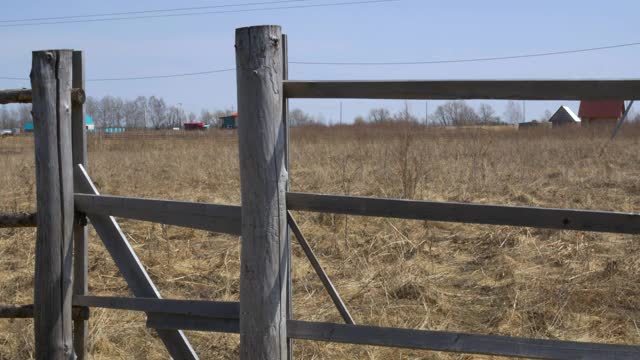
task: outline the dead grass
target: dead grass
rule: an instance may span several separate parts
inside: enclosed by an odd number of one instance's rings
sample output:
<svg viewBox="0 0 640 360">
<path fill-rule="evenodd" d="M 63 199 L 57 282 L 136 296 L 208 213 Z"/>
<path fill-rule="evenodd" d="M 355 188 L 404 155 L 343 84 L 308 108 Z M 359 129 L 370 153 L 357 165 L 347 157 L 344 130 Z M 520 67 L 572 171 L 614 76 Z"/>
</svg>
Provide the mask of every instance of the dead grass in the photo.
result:
<svg viewBox="0 0 640 360">
<path fill-rule="evenodd" d="M 309 213 L 296 213 L 300 225 L 359 324 L 631 344 L 640 342 L 640 284 L 640 244 L 636 236 L 354 217 Z M 292 144 L 292 190 L 298 191 L 390 197 L 629 211 L 640 209 L 640 137 L 637 130 L 626 129 L 622 137 L 607 145 L 607 133 L 592 131 L 518 132 L 481 129 L 447 130 L 382 126 L 294 129 Z M 233 204 L 240 202 L 237 144 L 232 132 L 214 132 L 206 136 L 143 137 L 139 136 L 91 138 L 89 171 L 102 193 L 107 194 Z M 206 232 L 134 221 L 122 221 L 122 227 L 165 298 L 237 300 L 239 285 L 239 246 L 236 238 Z M 146 329 L 143 315 L 120 311 L 94 310 L 91 319 L 90 351 L 94 359 L 167 359 L 166 352 L 151 330 Z M 32 137 L 1 139 L 0 145 L 0 211 L 32 211 L 35 203 Z M 0 303 L 31 303 L 35 230 L 31 229 L 0 229 Z M 341 321 L 299 247 L 294 249 L 294 306 L 296 318 L 323 321 Z M 487 357 L 297 341 L 296 356 L 303 359 L 386 358 L 417 359 L 483 359 Z M 125 284 L 96 235 L 91 231 L 90 252 L 90 290 L 92 294 L 130 296 Z M 31 359 L 33 346 L 30 320 L 0 320 L 0 359 Z M 189 332 L 190 339 L 203 359 L 233 359 L 238 357 L 238 336 Z"/>
</svg>

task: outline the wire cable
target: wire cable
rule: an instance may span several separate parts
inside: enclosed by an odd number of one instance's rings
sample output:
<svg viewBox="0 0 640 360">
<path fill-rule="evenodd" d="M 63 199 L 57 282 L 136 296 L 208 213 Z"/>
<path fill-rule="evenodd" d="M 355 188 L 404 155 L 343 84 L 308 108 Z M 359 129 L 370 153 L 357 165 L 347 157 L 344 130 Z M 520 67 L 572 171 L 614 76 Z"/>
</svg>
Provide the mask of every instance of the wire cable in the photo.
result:
<svg viewBox="0 0 640 360">
<path fill-rule="evenodd" d="M 205 11 L 190 13 L 154 15 L 134 16 L 117 17 L 98 19 L 70 20 L 42 22 L 7 24 L 1 24 L 0 28 L 18 27 L 22 27 L 42 25 L 67 24 L 74 23 L 88 23 L 126 20 L 141 19 L 164 18 L 175 17 L 194 16 L 212 14 L 227 14 L 234 13 L 257 12 L 275 10 L 304 9 L 309 8 L 332 7 L 352 5 L 359 5 L 381 3 L 397 2 L 403 0 L 363 0 L 361 1 L 355 1 L 332 3 L 313 4 L 307 5 L 285 6 L 261 8 L 214 11 Z"/>
<path fill-rule="evenodd" d="M 548 52 L 517 55 L 492 57 L 461 59 L 436 60 L 426 61 L 392 62 L 319 62 L 297 61 L 290 61 L 289 64 L 308 65 L 328 65 L 351 66 L 380 66 L 403 65 L 415 65 L 438 64 L 458 63 L 477 62 L 481 62 L 518 59 L 550 56 L 590 52 L 620 48 L 636 46 L 640 45 L 640 41 L 631 43 L 620 44 L 598 47 Z"/>
<path fill-rule="evenodd" d="M 134 11 L 90 14 L 50 17 L 20 19 L 4 20 L 0 20 L 0 23 L 31 22 L 36 21 L 46 21 L 53 20 L 72 19 L 90 17 L 99 17 L 112 16 L 129 15 L 149 13 L 167 12 L 186 11 L 199 10 L 217 8 L 236 7 L 275 4 L 282 3 L 307 2 L 311 0 L 282 0 L 278 1 L 268 1 L 247 3 L 235 4 L 226 4 L 207 6 L 190 7 L 176 8 L 162 9 L 146 10 Z"/>
<path fill-rule="evenodd" d="M 350 62 L 305 62 L 295 61 L 289 62 L 290 64 L 305 65 L 337 65 L 360 66 L 415 65 L 432 64 L 455 63 L 474 62 L 495 61 L 559 55 L 588 52 L 592 52 L 640 45 L 640 42 L 630 43 L 579 49 L 520 55 L 484 58 L 444 60 L 424 61 L 408 62 L 370 62 L 366 63 Z M 88 79 L 87 81 L 113 81 L 136 80 L 152 79 L 171 78 L 202 75 L 217 73 L 234 71 L 236 68 L 227 68 L 223 69 L 219 69 L 196 72 L 171 74 L 127 77 L 101 78 Z M 29 80 L 28 78 L 8 77 L 0 77 L 3 80 Z"/>
</svg>

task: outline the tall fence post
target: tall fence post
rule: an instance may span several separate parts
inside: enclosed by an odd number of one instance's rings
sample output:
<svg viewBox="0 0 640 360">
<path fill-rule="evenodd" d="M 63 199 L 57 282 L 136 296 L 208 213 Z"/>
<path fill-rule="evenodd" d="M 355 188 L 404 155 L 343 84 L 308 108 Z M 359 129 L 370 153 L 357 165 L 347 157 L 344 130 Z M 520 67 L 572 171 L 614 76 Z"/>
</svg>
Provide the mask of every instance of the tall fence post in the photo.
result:
<svg viewBox="0 0 640 360">
<path fill-rule="evenodd" d="M 73 238 L 73 276 L 74 280 L 73 287 L 73 295 L 86 295 L 88 292 L 88 233 L 86 223 L 86 218 L 81 214 L 76 213 L 74 221 Z M 74 102 L 72 105 L 71 120 L 72 142 L 72 157 L 74 170 L 79 163 L 86 168 L 87 162 L 86 128 L 85 125 L 85 108 L 84 103 Z M 73 337 L 74 349 L 78 360 L 83 360 L 87 358 L 86 352 L 88 328 L 88 321 L 84 319 L 78 319 L 74 320 Z M 72 68 L 72 82 L 73 88 L 85 89 L 85 77 L 83 55 L 82 51 L 73 51 Z M 74 192 L 80 192 L 79 181 L 74 181 Z"/>
<path fill-rule="evenodd" d="M 68 50 L 33 51 L 31 78 L 34 127 L 37 198 L 37 234 L 35 264 L 34 299 L 34 330 L 36 359 L 74 359 L 72 339 L 72 265 L 74 204 L 73 203 L 73 178 L 71 128 L 72 52 Z"/>
<path fill-rule="evenodd" d="M 286 360 L 287 356 L 287 273 L 289 257 L 287 244 L 285 192 L 288 177 L 285 165 L 285 128 L 282 116 L 283 100 L 283 63 L 281 30 L 279 26 L 259 26 L 236 29 L 236 53 L 239 124 L 238 128 L 242 203 L 240 303 L 240 359 Z"/>
</svg>

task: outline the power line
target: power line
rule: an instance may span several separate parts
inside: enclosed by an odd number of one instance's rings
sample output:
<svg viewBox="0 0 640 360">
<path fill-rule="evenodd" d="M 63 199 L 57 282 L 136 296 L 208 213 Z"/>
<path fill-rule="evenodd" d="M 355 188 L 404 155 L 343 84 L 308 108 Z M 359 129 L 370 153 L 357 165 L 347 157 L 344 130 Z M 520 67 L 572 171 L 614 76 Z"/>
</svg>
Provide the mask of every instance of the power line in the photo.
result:
<svg viewBox="0 0 640 360">
<path fill-rule="evenodd" d="M 236 13 L 255 12 L 275 10 L 302 9 L 308 8 L 333 7 L 351 5 L 357 5 L 381 3 L 396 2 L 403 0 L 364 0 L 362 1 L 355 1 L 332 3 L 328 3 L 305 5 L 285 6 L 262 8 L 244 9 L 217 11 L 204 11 L 192 13 L 171 14 L 157 15 L 134 16 L 116 17 L 97 19 L 71 20 L 44 22 L 23 23 L 11 24 L 4 24 L 0 25 L 0 28 L 33 26 L 42 25 L 100 22 L 140 19 L 162 18 L 175 17 L 194 16 L 212 14 L 225 14 Z"/>
<path fill-rule="evenodd" d="M 43 21 L 92 17 L 100 17 L 111 16 L 128 15 L 149 13 L 168 12 L 184 11 L 199 10 L 215 8 L 237 7 L 285 3 L 302 2 L 311 1 L 309 0 L 283 0 L 279 1 L 269 1 L 235 4 L 226 4 L 207 6 L 191 7 L 160 9 L 149 10 L 131 11 L 123 12 L 101 13 L 77 15 L 52 17 L 30 18 L 24 19 L 0 20 L 0 23 L 31 22 L 34 21 Z"/>
<path fill-rule="evenodd" d="M 561 55 L 597 51 L 636 46 L 640 45 L 640 42 L 634 42 L 632 43 L 620 44 L 598 47 L 578 49 L 550 52 L 505 56 L 479 58 L 457 59 L 422 61 L 398 62 L 321 62 L 291 61 L 290 64 L 307 65 L 327 65 L 350 66 L 376 66 L 399 65 L 415 65 L 438 64 L 456 63 L 479 62 L 517 59 Z"/>
<path fill-rule="evenodd" d="M 223 69 L 204 71 L 199 72 L 183 73 L 163 75 L 142 76 L 134 77 L 125 77 L 105 78 L 101 78 L 87 79 L 87 81 L 97 82 L 100 81 L 115 81 L 134 80 L 155 79 L 170 78 L 183 77 L 203 75 L 217 73 L 228 72 L 235 71 L 235 68 L 226 68 L 228 69 Z"/>
<path fill-rule="evenodd" d="M 410 62 L 372 62 L 366 63 L 344 62 L 335 62 L 331 63 L 323 62 L 289 62 L 290 64 L 307 65 L 341 65 L 358 66 L 381 65 L 409 65 L 432 64 L 494 61 L 516 59 L 535 57 L 559 55 L 586 52 L 592 52 L 640 45 L 640 42 L 629 43 L 605 46 L 571 50 L 522 55 L 517 55 L 498 57 L 467 59 L 441 60 L 430 61 Z M 223 69 L 219 69 L 195 72 L 159 75 L 128 77 L 100 78 L 89 79 L 86 81 L 114 81 L 135 80 L 154 79 L 171 78 L 203 75 L 217 73 L 234 71 L 236 68 L 227 68 Z M 7 80 L 29 80 L 28 78 L 8 77 L 0 77 L 0 79 Z"/>
</svg>

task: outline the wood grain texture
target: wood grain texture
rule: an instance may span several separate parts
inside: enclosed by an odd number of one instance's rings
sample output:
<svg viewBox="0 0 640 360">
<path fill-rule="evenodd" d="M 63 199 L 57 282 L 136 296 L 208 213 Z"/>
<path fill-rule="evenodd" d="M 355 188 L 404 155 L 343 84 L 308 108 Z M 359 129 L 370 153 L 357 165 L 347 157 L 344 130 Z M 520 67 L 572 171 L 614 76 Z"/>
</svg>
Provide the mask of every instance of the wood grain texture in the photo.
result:
<svg viewBox="0 0 640 360">
<path fill-rule="evenodd" d="M 83 214 L 75 212 L 73 235 L 74 248 L 73 275 L 74 278 L 73 289 L 73 295 L 84 295 L 88 293 L 88 230 L 86 225 L 86 220 Z M 87 153 L 85 119 L 85 109 L 84 102 L 73 102 L 71 114 L 72 154 L 73 165 L 81 164 L 86 167 L 87 163 Z M 87 347 L 88 321 L 82 320 L 74 320 L 73 337 L 74 349 L 78 360 L 82 360 L 87 359 Z M 72 56 L 72 83 L 73 87 L 83 90 L 85 87 L 85 77 L 83 53 L 80 51 L 73 51 Z M 76 181 L 74 181 L 74 192 L 80 191 Z"/>
<path fill-rule="evenodd" d="M 8 90 L 0 90 L 0 104 L 21 103 L 32 103 L 33 99 L 32 89 L 10 89 Z M 86 100 L 86 95 L 83 88 L 74 88 L 76 87 L 70 89 L 71 93 L 71 101 L 74 103 L 78 103 L 83 104 Z"/>
<path fill-rule="evenodd" d="M 442 351 L 449 352 L 494 355 L 535 359 L 573 359 L 590 360 L 603 359 L 628 360 L 640 358 L 640 347 L 636 346 L 601 344 L 564 341 L 520 338 L 490 335 L 481 335 L 447 332 L 390 328 L 369 326 L 306 322 L 293 320 L 288 322 L 288 336 L 299 339 L 366 345 Z"/>
<path fill-rule="evenodd" d="M 5 228 L 28 227 L 34 227 L 37 225 L 36 220 L 36 213 L 0 213 L 0 228 Z"/>
<path fill-rule="evenodd" d="M 280 26 L 259 26 L 236 29 L 236 58 L 239 125 L 238 131 L 240 162 L 242 208 L 240 303 L 241 310 L 240 325 L 240 359 L 286 360 L 287 356 L 286 322 L 287 316 L 287 274 L 288 264 L 285 197 L 287 178 L 285 159 L 286 133 L 282 115 L 283 101 L 283 91 L 282 87 L 283 71 L 282 39 Z"/>
<path fill-rule="evenodd" d="M 32 93 L 31 89 L 9 89 L 7 90 L 0 90 L 0 104 L 23 103 L 32 103 Z"/>
<path fill-rule="evenodd" d="M 479 99 L 547 100 L 631 100 L 640 98 L 640 80 L 443 80 L 421 81 L 316 81 L 284 81 L 285 96 L 289 98 L 341 98 L 364 99 L 418 99 L 432 100 Z"/>
<path fill-rule="evenodd" d="M 145 298 L 109 297 L 99 296 L 74 296 L 73 300 L 73 304 L 87 307 L 94 307 L 124 310 L 184 315 L 217 318 L 238 319 L 239 315 L 239 302 L 223 302 L 200 300 L 188 300 Z"/>
<path fill-rule="evenodd" d="M 148 313 L 147 322 L 147 327 L 159 330 L 170 330 L 177 329 L 193 331 L 201 331 L 223 333 L 234 333 L 236 334 L 240 332 L 239 319 L 216 318 L 197 316 L 175 314 L 155 313 Z"/>
<path fill-rule="evenodd" d="M 16 305 L 0 304 L 0 318 L 34 318 L 34 304 L 20 305 Z M 72 318 L 77 321 L 84 320 L 88 320 L 90 315 L 89 307 L 79 306 L 72 306 Z"/>
<path fill-rule="evenodd" d="M 126 282 L 128 286 L 136 297 L 152 298 L 161 299 L 160 294 L 129 243 L 126 237 L 113 217 L 102 215 L 88 215 L 90 222 L 96 231 Z M 198 359 L 198 358 L 186 337 L 181 331 L 173 330 L 157 330 L 158 334 L 169 352 L 174 359 Z M 99 193 L 82 165 L 75 165 L 76 177 L 80 191 L 88 194 L 99 195 Z"/>
<path fill-rule="evenodd" d="M 75 200 L 76 208 L 80 211 L 87 214 L 112 216 L 160 223 L 170 225 L 186 227 L 220 233 L 239 235 L 241 224 L 241 210 L 240 206 L 172 201 L 167 200 L 149 199 L 81 194 L 75 194 Z"/>
<path fill-rule="evenodd" d="M 72 50 L 50 50 L 33 52 L 31 83 L 33 91 L 33 105 L 37 208 L 37 232 L 34 285 L 34 303 L 35 309 L 34 320 L 35 354 L 36 359 L 53 359 L 58 360 L 75 358 L 72 341 L 72 316 L 71 301 L 72 297 L 73 205 L 73 172 L 71 144 L 71 112 Z"/>
<path fill-rule="evenodd" d="M 329 195 L 302 193 L 287 193 L 287 205 L 290 210 L 309 211 L 366 216 L 465 223 L 519 226 L 568 230 L 636 234 L 640 234 L 640 215 L 633 213 L 624 213 L 600 211 L 542 208 L 533 207 L 477 204 L 448 202 L 439 202 Z"/>
<path fill-rule="evenodd" d="M 288 226 L 286 230 L 287 247 L 286 251 L 289 255 L 287 273 L 287 319 L 292 319 L 294 315 L 293 310 L 292 291 L 293 287 L 292 282 L 292 268 L 293 264 L 291 246 L 291 233 Z M 288 173 L 290 169 L 290 158 L 289 154 L 290 134 L 290 125 L 288 121 L 289 111 L 289 101 L 286 97 L 282 97 L 283 103 L 282 114 L 285 131 L 285 166 Z M 288 80 L 288 38 L 286 34 L 282 34 L 282 55 L 283 59 L 282 63 L 283 69 L 283 80 Z M 293 339 L 289 338 L 287 340 L 287 359 L 290 360 L 294 359 L 293 350 Z M 286 191 L 290 191 L 290 178 L 287 179 Z"/>
</svg>

